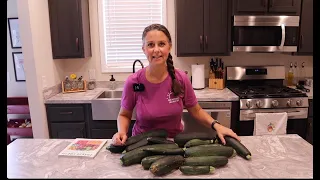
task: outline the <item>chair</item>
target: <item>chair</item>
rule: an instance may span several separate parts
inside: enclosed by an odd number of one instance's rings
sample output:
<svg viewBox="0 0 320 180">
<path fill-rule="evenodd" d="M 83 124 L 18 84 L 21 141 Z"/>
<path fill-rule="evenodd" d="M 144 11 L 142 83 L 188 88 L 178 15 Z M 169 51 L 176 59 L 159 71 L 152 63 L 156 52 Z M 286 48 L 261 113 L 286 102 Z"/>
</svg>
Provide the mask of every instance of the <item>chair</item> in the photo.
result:
<svg viewBox="0 0 320 180">
<path fill-rule="evenodd" d="M 7 144 L 11 143 L 11 136 L 28 137 L 33 137 L 31 121 L 30 114 L 29 106 L 27 97 L 7 97 L 7 115 L 9 114 L 14 114 L 18 116 L 18 117 L 10 118 L 7 117 Z M 25 115 L 29 118 L 25 118 L 19 117 L 21 115 Z"/>
</svg>

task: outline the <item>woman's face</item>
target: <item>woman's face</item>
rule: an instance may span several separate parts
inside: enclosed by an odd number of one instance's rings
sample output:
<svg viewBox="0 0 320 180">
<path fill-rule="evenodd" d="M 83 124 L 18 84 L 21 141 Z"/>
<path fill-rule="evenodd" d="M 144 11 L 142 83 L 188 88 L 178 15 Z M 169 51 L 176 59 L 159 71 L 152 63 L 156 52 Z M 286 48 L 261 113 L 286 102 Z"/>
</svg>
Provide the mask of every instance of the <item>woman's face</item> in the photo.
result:
<svg viewBox="0 0 320 180">
<path fill-rule="evenodd" d="M 168 38 L 162 31 L 156 30 L 150 30 L 146 35 L 144 39 L 143 45 L 142 47 L 143 51 L 146 56 L 148 60 L 150 65 L 152 65 L 165 64 L 171 49 L 171 43 L 169 43 L 169 39 Z"/>
</svg>

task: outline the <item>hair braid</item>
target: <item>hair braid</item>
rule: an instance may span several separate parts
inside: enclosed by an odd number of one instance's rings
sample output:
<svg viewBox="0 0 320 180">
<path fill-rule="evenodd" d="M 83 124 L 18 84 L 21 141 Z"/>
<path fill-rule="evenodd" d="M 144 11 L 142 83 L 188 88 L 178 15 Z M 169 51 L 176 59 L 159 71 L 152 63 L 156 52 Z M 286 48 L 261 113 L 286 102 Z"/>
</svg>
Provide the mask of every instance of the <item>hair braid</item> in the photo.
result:
<svg viewBox="0 0 320 180">
<path fill-rule="evenodd" d="M 172 78 L 172 91 L 174 94 L 174 96 L 177 96 L 181 94 L 182 93 L 183 93 L 180 83 L 178 82 L 175 76 L 175 71 L 174 69 L 172 57 L 170 53 L 169 54 L 168 58 L 166 62 L 167 62 L 167 69 L 171 78 Z"/>
</svg>

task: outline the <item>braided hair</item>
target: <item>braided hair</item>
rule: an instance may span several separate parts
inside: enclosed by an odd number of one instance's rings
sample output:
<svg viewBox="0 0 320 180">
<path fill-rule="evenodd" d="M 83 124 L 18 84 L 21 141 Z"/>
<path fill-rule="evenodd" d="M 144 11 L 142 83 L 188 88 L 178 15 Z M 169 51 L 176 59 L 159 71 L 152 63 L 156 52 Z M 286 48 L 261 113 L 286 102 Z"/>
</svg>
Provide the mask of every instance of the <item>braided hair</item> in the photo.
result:
<svg viewBox="0 0 320 180">
<path fill-rule="evenodd" d="M 168 57 L 166 61 L 167 65 L 167 69 L 170 76 L 172 80 L 172 85 L 171 89 L 175 97 L 183 93 L 182 87 L 178 81 L 175 76 L 175 69 L 173 65 L 172 55 L 169 53 Z M 142 36 L 142 40 L 144 40 L 146 36 L 147 33 L 152 30 L 156 30 L 161 31 L 166 35 L 168 39 L 170 44 L 172 43 L 171 37 L 169 32 L 167 28 L 164 26 L 160 24 L 151 24 L 144 29 Z"/>
</svg>

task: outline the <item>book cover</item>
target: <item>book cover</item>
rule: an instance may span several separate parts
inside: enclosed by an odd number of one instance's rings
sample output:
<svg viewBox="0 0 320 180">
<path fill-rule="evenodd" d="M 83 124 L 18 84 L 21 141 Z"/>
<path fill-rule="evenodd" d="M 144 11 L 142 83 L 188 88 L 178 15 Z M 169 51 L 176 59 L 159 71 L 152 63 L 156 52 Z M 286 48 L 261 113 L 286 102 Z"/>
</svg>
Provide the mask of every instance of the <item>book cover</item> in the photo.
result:
<svg viewBox="0 0 320 180">
<path fill-rule="evenodd" d="M 94 158 L 101 149 L 105 144 L 107 141 L 107 139 L 91 139 L 81 138 L 77 138 L 72 142 L 64 149 L 59 153 L 59 156 L 76 156 L 89 157 Z"/>
</svg>

